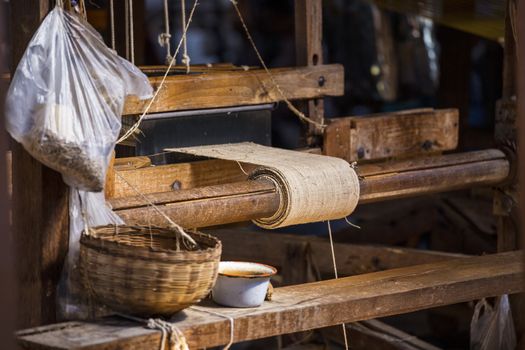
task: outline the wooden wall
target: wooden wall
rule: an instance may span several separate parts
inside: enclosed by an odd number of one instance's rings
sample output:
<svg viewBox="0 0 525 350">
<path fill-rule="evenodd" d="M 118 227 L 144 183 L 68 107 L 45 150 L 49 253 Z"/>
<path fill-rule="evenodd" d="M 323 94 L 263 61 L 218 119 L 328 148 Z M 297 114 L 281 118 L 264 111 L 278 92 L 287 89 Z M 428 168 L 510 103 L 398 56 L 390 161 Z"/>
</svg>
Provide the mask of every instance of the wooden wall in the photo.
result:
<svg viewBox="0 0 525 350">
<path fill-rule="evenodd" d="M 68 192 L 59 173 L 55 172 L 44 166 L 29 155 L 19 143 L 11 142 L 12 151 L 13 197 L 12 205 L 13 211 L 14 250 L 17 257 L 17 280 L 18 284 L 17 303 L 19 307 L 17 324 L 18 328 L 40 325 L 55 321 L 56 287 L 67 248 L 68 236 L 68 212 L 67 208 Z M 17 0 L 10 2 L 10 18 L 17 18 L 11 22 L 12 44 L 12 62 L 11 73 L 13 73 L 28 43 L 50 8 L 49 0 Z"/>
<path fill-rule="evenodd" d="M 0 327 L 0 338 L 2 341 L 2 348 L 7 350 L 14 349 L 14 344 L 12 334 L 14 327 L 16 311 L 15 295 L 16 291 L 16 286 L 14 280 L 15 273 L 14 268 L 14 257 L 12 253 L 12 237 L 8 220 L 8 212 L 7 177 L 7 163 L 5 157 L 0 157 L 0 249 L 0 282 L 2 286 L 0 290 Z M 1 49 L 2 47 L 6 47 L 7 36 L 6 15 L 5 11 L 7 7 L 7 3 L 0 3 L 0 73 L 8 71 L 6 52 Z M 7 143 L 8 139 L 4 127 L 4 98 L 7 86 L 7 81 L 0 78 L 0 154 L 4 156 L 7 152 Z"/>
</svg>

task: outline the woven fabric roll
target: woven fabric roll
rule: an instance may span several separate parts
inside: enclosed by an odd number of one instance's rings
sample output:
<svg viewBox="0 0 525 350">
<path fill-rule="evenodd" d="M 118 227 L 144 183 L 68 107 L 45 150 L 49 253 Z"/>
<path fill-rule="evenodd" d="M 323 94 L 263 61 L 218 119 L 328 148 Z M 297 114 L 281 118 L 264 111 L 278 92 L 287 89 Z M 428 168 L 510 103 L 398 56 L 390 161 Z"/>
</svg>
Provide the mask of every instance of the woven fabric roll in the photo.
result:
<svg viewBox="0 0 525 350">
<path fill-rule="evenodd" d="M 271 217 L 259 219 L 254 221 L 259 226 L 270 229 L 298 224 L 343 218 L 352 213 L 356 206 L 359 198 L 359 181 L 356 173 L 349 163 L 341 159 L 337 158 L 269 147 L 251 143 L 228 144 L 169 149 L 167 151 L 190 154 L 198 156 L 235 161 L 253 164 L 259 166 L 250 175 L 251 179 L 265 178 L 275 183 L 281 199 L 279 210 Z"/>
</svg>

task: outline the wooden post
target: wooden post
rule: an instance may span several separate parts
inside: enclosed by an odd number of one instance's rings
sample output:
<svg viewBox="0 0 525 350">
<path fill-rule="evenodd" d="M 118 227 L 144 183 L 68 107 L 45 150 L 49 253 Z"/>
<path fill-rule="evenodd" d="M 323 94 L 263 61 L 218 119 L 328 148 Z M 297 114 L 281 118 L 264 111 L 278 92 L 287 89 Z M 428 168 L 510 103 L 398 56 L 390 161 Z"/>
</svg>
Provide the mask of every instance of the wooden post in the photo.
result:
<svg viewBox="0 0 525 350">
<path fill-rule="evenodd" d="M 517 45 L 513 26 L 520 24 L 515 11 L 511 11 L 519 1 L 507 0 L 507 6 L 505 22 L 505 40 L 503 70 L 502 98 L 497 103 L 495 126 L 495 139 L 499 147 L 506 150 L 510 159 L 511 169 L 519 168 L 517 153 L 517 142 L 518 134 L 517 129 L 518 115 L 516 98 L 517 90 Z M 494 197 L 494 213 L 497 217 L 498 252 L 504 252 L 519 249 L 519 218 L 518 187 L 518 177 L 516 173 L 509 183 L 496 189 Z M 525 346 L 525 315 L 521 311 L 521 306 L 525 304 L 525 298 L 521 295 L 515 295 L 510 298 L 513 316 L 517 334 L 518 348 Z"/>
<path fill-rule="evenodd" d="M 323 64 L 322 34 L 323 30 L 322 19 L 322 0 L 295 0 L 295 30 L 296 52 L 296 61 L 298 66 L 313 66 Z M 305 108 L 308 117 L 319 123 L 324 123 L 324 104 L 322 99 L 307 101 Z M 314 125 L 308 125 L 307 144 L 311 146 L 317 145 L 322 134 L 322 130 Z M 319 75 L 318 83 L 321 88 L 325 83 L 325 77 Z"/>
<path fill-rule="evenodd" d="M 519 43 L 517 49 L 518 60 L 517 71 L 517 96 L 518 106 L 517 110 L 518 120 L 519 134 L 519 147 L 518 151 L 520 182 L 519 204 L 523 206 L 525 202 L 525 131 L 524 133 L 525 127 L 525 1 L 518 1 L 518 15 L 517 19 L 518 33 L 518 41 Z M 521 245 L 522 249 L 525 249 L 525 217 L 522 213 L 521 217 Z M 525 303 L 521 303 L 521 315 L 525 315 Z M 522 338 L 521 346 L 523 350 L 525 346 L 523 339 Z"/>
<path fill-rule="evenodd" d="M 18 282 L 19 286 L 17 305 L 19 305 L 17 327 L 35 326 L 55 321 L 55 311 L 56 287 L 67 248 L 68 234 L 67 188 L 64 184 L 60 175 L 44 166 L 29 155 L 20 144 L 12 141 L 13 205 L 13 223 Z M 51 7 L 48 0 L 17 0 L 10 2 L 11 9 L 13 66 L 10 70 L 14 73 L 16 66 L 33 34 Z"/>
<path fill-rule="evenodd" d="M 9 350 L 14 349 L 13 332 L 15 328 L 16 298 L 16 290 L 14 264 L 14 255 L 12 249 L 12 236 L 8 218 L 9 208 L 9 200 L 7 188 L 7 142 L 8 138 L 4 126 L 4 101 L 7 84 L 6 80 L 0 78 L 0 227 L 2 227 L 0 234 L 0 278 L 2 285 L 0 289 L 0 324 L 0 339 L 2 339 L 2 348 Z M 7 45 L 7 17 L 5 11 L 7 8 L 7 4 L 0 4 L 0 46 Z M 7 59 L 5 50 L 0 50 L 0 73 L 8 72 Z"/>
<path fill-rule="evenodd" d="M 511 22 L 517 23 L 517 18 L 512 18 L 512 13 L 508 10 L 514 1 L 507 0 L 507 11 L 505 23 L 505 39 L 503 73 L 503 83 L 502 98 L 498 101 L 497 105 L 495 125 L 495 138 L 498 145 L 508 151 L 511 157 L 510 161 L 516 164 L 516 148 L 515 148 L 517 137 L 516 129 L 517 125 L 515 95 L 516 97 L 516 53 L 515 40 Z M 510 183 L 503 187 L 499 188 L 495 191 L 494 206 L 494 212 L 498 217 L 498 251 L 506 251 L 513 250 L 518 248 L 517 235 L 517 208 L 516 204 L 517 198 L 517 179 L 513 179 Z"/>
</svg>

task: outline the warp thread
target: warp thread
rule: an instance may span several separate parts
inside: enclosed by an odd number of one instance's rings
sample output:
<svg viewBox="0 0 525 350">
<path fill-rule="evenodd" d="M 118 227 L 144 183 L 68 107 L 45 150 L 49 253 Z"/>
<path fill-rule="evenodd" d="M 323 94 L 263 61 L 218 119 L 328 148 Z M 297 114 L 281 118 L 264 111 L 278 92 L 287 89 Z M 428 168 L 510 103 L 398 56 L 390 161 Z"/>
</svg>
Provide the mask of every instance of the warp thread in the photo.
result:
<svg viewBox="0 0 525 350">
<path fill-rule="evenodd" d="M 193 309 L 198 311 L 207 313 L 221 317 L 228 319 L 230 323 L 230 338 L 228 344 L 224 346 L 223 350 L 227 350 L 230 348 L 234 341 L 234 321 L 233 317 L 217 312 L 206 309 L 196 306 L 191 306 L 190 309 Z"/>
<path fill-rule="evenodd" d="M 188 54 L 187 43 L 187 34 L 185 30 L 186 26 L 186 15 L 185 0 L 181 0 L 181 19 L 183 34 L 182 33 L 183 43 L 183 47 L 182 62 L 186 67 L 186 73 L 189 74 L 190 72 L 190 58 Z"/>
<path fill-rule="evenodd" d="M 182 43 L 182 38 L 181 38 L 174 54 L 162 78 L 160 83 L 153 96 L 149 101 L 144 111 L 139 118 L 133 125 L 133 126 L 124 133 L 117 141 L 118 144 L 122 142 L 134 134 L 138 129 L 142 121 L 149 111 L 158 96 L 159 93 L 163 87 L 170 71 L 175 62 L 175 58 L 179 51 L 181 47 Z M 192 20 L 195 11 L 198 4 L 198 0 L 195 0 L 189 16 L 187 24 L 184 32 L 187 32 Z"/>
<path fill-rule="evenodd" d="M 230 0 L 235 9 L 248 40 L 250 43 L 260 63 L 265 71 L 269 77 L 272 84 L 287 106 L 289 110 L 293 112 L 299 119 L 305 122 L 316 126 L 317 127 L 322 129 L 326 127 L 325 123 L 320 123 L 308 117 L 302 112 L 297 109 L 288 99 L 278 83 L 276 81 L 273 75 L 268 68 L 253 39 L 249 31 L 246 23 L 239 8 L 236 0 Z"/>
<path fill-rule="evenodd" d="M 197 244 L 193 238 L 185 232 L 185 231 L 181 226 L 177 224 L 168 216 L 161 210 L 145 195 L 141 192 L 133 185 L 126 180 L 122 175 L 115 171 L 115 174 L 131 188 L 140 196 L 147 201 L 149 205 L 167 221 L 175 231 L 177 233 L 181 235 L 183 239 L 183 243 L 188 240 L 192 246 L 196 246 Z M 180 250 L 178 238 L 177 240 L 177 250 Z"/>
<path fill-rule="evenodd" d="M 169 20 L 169 15 L 168 0 L 164 0 L 164 18 L 165 32 L 160 34 L 158 38 L 159 44 L 162 47 L 166 47 L 166 64 L 168 64 L 173 61 L 173 57 L 171 54 L 171 36 Z"/>
<path fill-rule="evenodd" d="M 134 18 L 133 11 L 133 0 L 128 0 L 129 2 L 129 7 L 128 5 L 129 13 L 129 27 L 130 51 L 130 55 L 131 61 L 134 65 L 135 63 L 135 51 L 134 30 L 134 21 L 133 16 Z"/>
<path fill-rule="evenodd" d="M 327 222 L 330 245 L 332 258 L 334 273 L 335 279 L 338 279 L 337 265 L 336 262 L 334 246 L 333 242 L 332 233 L 330 222 L 329 219 Z M 343 334 L 344 338 L 345 348 L 347 350 L 349 349 L 345 323 L 342 323 Z"/>
</svg>

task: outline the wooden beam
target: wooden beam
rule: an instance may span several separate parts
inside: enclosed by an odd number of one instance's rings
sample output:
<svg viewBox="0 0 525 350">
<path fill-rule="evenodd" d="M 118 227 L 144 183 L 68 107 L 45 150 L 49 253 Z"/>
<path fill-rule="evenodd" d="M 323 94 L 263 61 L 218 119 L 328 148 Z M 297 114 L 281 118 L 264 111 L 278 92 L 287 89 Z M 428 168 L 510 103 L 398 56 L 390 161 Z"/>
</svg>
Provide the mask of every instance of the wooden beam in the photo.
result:
<svg viewBox="0 0 525 350">
<path fill-rule="evenodd" d="M 388 173 L 369 175 L 362 175 L 377 167 L 377 165 L 363 166 L 363 172 L 359 172 L 365 179 L 360 182 L 361 190 L 360 203 L 367 203 L 407 197 L 418 195 L 436 193 L 483 186 L 495 186 L 508 178 L 510 171 L 510 165 L 504 154 L 496 149 L 486 151 L 470 152 L 441 156 L 422 158 L 416 161 L 401 161 L 389 168 Z M 492 154 L 495 158 L 489 158 Z M 404 169 L 402 165 L 408 166 Z"/>
<path fill-rule="evenodd" d="M 172 320 L 184 334 L 191 348 L 203 348 L 227 344 L 230 339 L 230 322 L 227 317 L 234 318 L 233 340 L 237 342 L 346 323 L 404 313 L 504 294 L 511 294 L 523 291 L 523 269 L 521 252 L 506 253 L 446 261 L 343 278 L 274 289 L 272 300 L 257 308 L 241 309 L 220 307 L 209 301 L 203 302 L 198 308 L 192 307 L 174 316 Z M 161 333 L 121 320 L 111 319 L 94 323 L 69 323 L 38 329 L 27 330 L 18 334 L 18 342 L 27 349 L 102 349 L 107 350 L 127 348 L 139 349 L 150 349 L 159 345 Z"/>
<path fill-rule="evenodd" d="M 155 101 L 150 108 L 149 113 L 224 107 L 242 105 L 254 105 L 281 101 L 282 97 L 275 89 L 270 76 L 264 70 L 236 71 L 218 71 L 211 73 L 169 76 Z M 335 64 L 311 67 L 289 68 L 278 68 L 270 70 L 273 77 L 289 100 L 314 98 L 322 96 L 339 96 L 343 94 L 343 66 Z M 126 100 L 123 115 L 142 114 L 149 101 L 142 101 L 132 95 Z M 159 86 L 162 77 L 151 77 L 150 81 L 155 89 Z M 319 77 L 324 77 L 324 84 L 319 83 Z"/>
<path fill-rule="evenodd" d="M 518 127 L 522 132 L 518 133 L 518 144 L 521 145 L 518 151 L 519 167 L 519 185 L 522 190 L 519 193 L 519 203 L 522 208 L 525 203 L 525 191 L 523 190 L 525 187 L 525 151 L 523 145 L 525 145 L 525 133 L 522 131 L 525 130 L 525 45 L 522 43 L 525 43 L 525 1 L 517 1 L 518 10 L 518 42 L 521 43 L 518 47 L 517 82 L 517 100 L 518 105 L 517 109 L 518 121 Z M 521 233 L 520 238 L 522 250 L 525 248 L 525 216 L 520 214 L 520 229 Z M 522 302 L 520 314 L 525 316 L 525 303 Z"/>
<path fill-rule="evenodd" d="M 454 109 L 435 110 L 431 109 L 422 109 L 376 115 L 330 119 L 324 134 L 324 140 L 323 153 L 327 155 L 342 158 L 350 162 L 361 160 L 375 160 L 384 158 L 401 157 L 435 153 L 455 149 L 458 143 L 458 111 Z"/>
<path fill-rule="evenodd" d="M 218 71 L 225 71 L 229 72 L 234 71 L 245 71 L 245 66 L 237 66 L 230 63 L 213 63 L 208 64 L 191 64 L 191 73 L 212 73 Z M 146 66 L 139 66 L 140 70 L 147 75 L 162 75 L 167 71 L 168 66 L 164 65 L 150 65 Z M 187 69 L 186 65 L 179 64 L 175 64 L 170 68 L 170 73 L 182 73 L 186 74 Z M 248 68 L 252 70 L 257 69 L 257 67 L 253 66 Z"/>
<path fill-rule="evenodd" d="M 255 261 L 282 268 L 286 263 L 286 252 L 288 247 L 293 244 L 304 243 L 309 245 L 313 263 L 322 276 L 333 276 L 333 269 L 330 244 L 326 239 L 314 236 L 304 236 L 267 232 L 250 232 L 227 229 L 214 230 L 207 231 L 221 240 L 223 247 L 222 260 L 247 261 Z M 346 276 L 408 266 L 469 257 L 465 255 L 400 247 L 390 247 L 374 245 L 335 243 L 334 248 L 339 275 Z M 243 245 L 237 244 L 242 241 Z"/>
<path fill-rule="evenodd" d="M 247 176 L 242 171 L 237 163 L 223 160 L 208 160 L 192 162 L 148 167 L 135 169 L 131 168 L 123 168 L 117 165 L 114 170 L 119 173 L 115 178 L 115 183 L 113 192 L 107 197 L 112 198 L 117 198 L 137 195 L 136 190 L 146 194 L 150 193 L 165 192 L 176 190 L 184 190 L 199 187 L 210 186 L 246 180 Z M 254 167 L 242 164 L 245 171 L 249 171 Z M 129 184 L 136 188 L 135 191 Z M 116 159 L 116 164 L 120 162 Z"/>
<path fill-rule="evenodd" d="M 6 156 L 8 153 L 8 144 L 9 140 L 6 136 L 5 124 L 4 107 L 5 96 L 8 87 L 8 83 L 5 79 L 0 79 L 0 132 L 2 136 L 0 140 L 0 226 L 2 229 L 0 232 L 0 264 L 0 281 L 2 281 L 2 288 L 0 288 L 0 309 L 3 310 L 0 315 L 0 339 L 2 339 L 2 347 L 7 350 L 15 349 L 15 344 L 13 338 L 13 333 L 15 329 L 17 310 L 17 286 L 15 282 L 16 271 L 15 270 L 15 261 L 13 239 L 9 217 L 10 209 L 10 196 L 8 190 L 9 173 L 8 168 L 11 164 Z M 0 47 L 8 47 L 8 18 L 7 3 L 0 5 Z M 8 64 L 7 50 L 0 50 L 0 73 L 9 71 Z"/>
<path fill-rule="evenodd" d="M 384 200 L 469 188 L 477 186 L 489 186 L 501 183 L 509 176 L 509 165 L 503 153 L 497 150 L 482 151 L 434 157 L 425 157 L 418 159 L 365 166 L 358 171 L 360 177 L 360 204 Z M 182 226 L 190 228 L 230 223 L 266 217 L 274 213 L 279 203 L 279 195 L 269 182 L 263 186 L 255 181 L 244 181 L 233 184 L 225 184 L 198 189 L 184 190 L 179 193 L 150 193 L 149 200 L 159 204 L 161 209 Z M 154 210 L 148 206 L 148 201 L 136 195 L 132 197 L 110 199 L 110 203 L 116 208 L 120 216 L 129 223 L 165 225 L 165 219 Z M 146 177 L 138 177 L 136 182 L 140 187 Z M 128 174 L 137 171 L 144 174 L 143 169 L 124 171 Z M 238 164 L 234 163 L 239 172 Z"/>
<path fill-rule="evenodd" d="M 506 0 L 505 35 L 503 65 L 502 98 L 497 102 L 494 134 L 497 147 L 507 148 L 513 169 L 519 169 L 517 154 L 518 131 L 517 92 L 517 64 L 519 43 L 517 42 L 516 31 L 519 21 L 517 14 L 517 1 Z M 497 251 L 501 252 L 519 249 L 519 218 L 521 214 L 518 205 L 518 176 L 512 176 L 511 180 L 494 190 L 494 201 L 493 210 L 497 220 Z M 510 297 L 510 302 L 519 348 L 525 346 L 525 315 L 520 312 L 520 305 L 525 303 L 525 297 L 520 295 Z"/>
<path fill-rule="evenodd" d="M 323 64 L 323 50 L 322 43 L 323 23 L 322 0 L 294 0 L 295 39 L 296 49 L 296 62 L 298 66 L 307 66 L 311 67 Z M 307 101 L 303 107 L 308 117 L 322 125 L 324 122 L 324 101 L 321 99 L 316 99 L 311 101 Z M 315 136 L 322 135 L 322 130 L 314 125 L 308 125 L 307 142 L 309 146 L 316 144 Z M 322 86 L 325 82 L 326 76 L 319 75 L 318 84 Z"/>
<path fill-rule="evenodd" d="M 244 181 L 244 182 L 186 190 L 148 195 L 150 201 L 156 204 L 168 216 L 175 219 L 178 224 L 186 228 L 214 226 L 227 223 L 248 221 L 256 217 L 269 217 L 277 211 L 280 203 L 280 199 L 273 184 L 266 181 Z M 167 224 L 165 218 L 159 215 L 155 209 L 145 202 L 142 196 L 116 199 L 110 201 L 111 205 L 125 222 L 143 225 L 154 224 L 163 226 Z"/>
<path fill-rule="evenodd" d="M 12 141 L 13 217 L 13 226 L 19 288 L 18 293 L 18 327 L 34 326 L 55 321 L 56 288 L 67 248 L 68 236 L 68 212 L 67 208 L 68 192 L 60 174 L 44 166 L 29 155 L 20 144 Z M 30 39 L 49 9 L 49 0 L 21 0 L 10 2 L 12 23 L 12 34 L 13 60 L 15 64 L 19 61 Z M 11 67 L 14 74 L 15 67 Z"/>
</svg>

